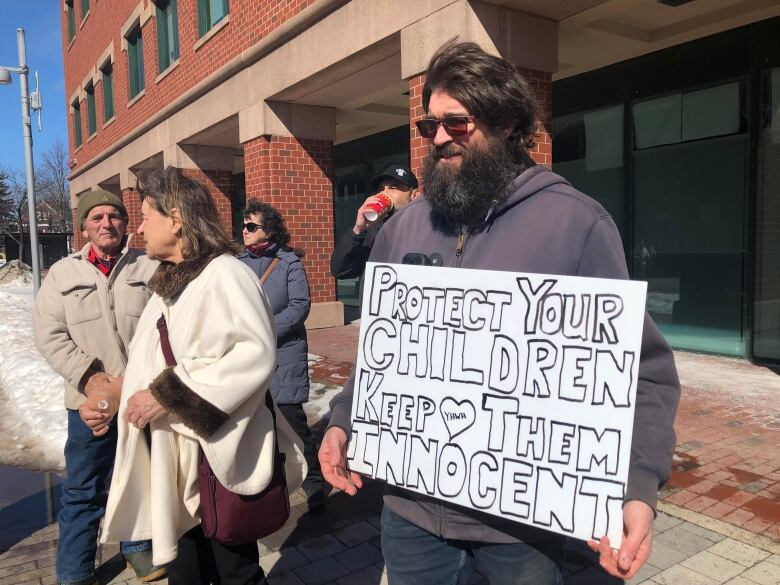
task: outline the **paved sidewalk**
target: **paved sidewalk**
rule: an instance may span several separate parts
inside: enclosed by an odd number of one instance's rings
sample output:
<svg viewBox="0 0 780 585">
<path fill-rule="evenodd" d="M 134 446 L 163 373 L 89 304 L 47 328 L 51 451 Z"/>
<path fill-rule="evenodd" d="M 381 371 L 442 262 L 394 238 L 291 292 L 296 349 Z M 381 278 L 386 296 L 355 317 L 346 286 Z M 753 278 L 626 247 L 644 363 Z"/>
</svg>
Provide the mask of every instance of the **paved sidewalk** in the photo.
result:
<svg viewBox="0 0 780 585">
<path fill-rule="evenodd" d="M 738 360 L 680 353 L 676 355 L 684 392 L 676 425 L 678 436 L 675 467 L 671 482 L 662 494 L 652 557 L 630 585 L 780 585 L 780 376 Z M 370 480 L 354 499 L 339 493 L 332 493 L 323 514 L 308 514 L 301 492 L 292 496 L 292 517 L 281 531 L 260 542 L 261 561 L 272 585 L 378 585 L 386 583 L 379 541 L 379 514 L 381 507 L 381 484 Z M 0 555 L 0 585 L 53 584 L 53 566 L 57 532 L 55 523 L 32 534 Z M 312 378 L 327 385 L 343 385 L 356 352 L 358 328 L 353 325 L 310 332 L 310 352 L 324 357 L 313 365 Z M 567 585 L 612 585 L 622 582 L 606 576 L 596 565 L 592 554 L 578 542 L 570 543 L 564 567 Z M 102 548 L 101 582 L 116 585 L 138 585 L 131 572 L 124 568 L 115 545 Z M 473 583 L 487 583 L 477 574 Z"/>
</svg>

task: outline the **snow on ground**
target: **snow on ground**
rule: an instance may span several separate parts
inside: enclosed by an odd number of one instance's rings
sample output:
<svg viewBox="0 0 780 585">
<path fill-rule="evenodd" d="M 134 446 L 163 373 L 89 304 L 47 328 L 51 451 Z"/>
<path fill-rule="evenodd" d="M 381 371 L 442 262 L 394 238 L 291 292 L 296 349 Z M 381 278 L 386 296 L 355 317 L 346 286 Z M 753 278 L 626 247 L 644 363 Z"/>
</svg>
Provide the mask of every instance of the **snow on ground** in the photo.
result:
<svg viewBox="0 0 780 585">
<path fill-rule="evenodd" d="M 312 380 L 310 385 L 309 400 L 304 405 L 307 417 L 311 425 L 316 425 L 320 423 L 326 425 L 330 417 L 329 401 L 342 390 L 342 386 L 338 385 L 329 385 L 316 381 Z M 321 356 L 309 353 L 308 356 L 308 362 L 310 370 L 315 363 L 323 359 Z"/>
<path fill-rule="evenodd" d="M 0 463 L 44 471 L 61 471 L 64 467 L 63 450 L 66 436 L 67 418 L 63 402 L 64 390 L 62 378 L 51 369 L 35 347 L 32 332 L 32 312 L 33 286 L 23 277 L 0 285 L 0 413 L 0 435 L 3 439 L 0 443 Z"/>
<path fill-rule="evenodd" d="M 27 278 L 22 277 L 0 285 L 0 414 L 0 463 L 44 471 L 62 471 L 64 467 L 63 451 L 67 428 L 67 415 L 63 404 L 64 390 L 62 378 L 52 370 L 34 345 L 32 329 L 32 312 L 33 290 Z M 330 415 L 329 402 L 342 386 L 334 386 L 312 381 L 309 402 L 304 406 L 311 422 L 327 421 Z M 323 358 L 308 354 L 310 366 Z"/>
</svg>

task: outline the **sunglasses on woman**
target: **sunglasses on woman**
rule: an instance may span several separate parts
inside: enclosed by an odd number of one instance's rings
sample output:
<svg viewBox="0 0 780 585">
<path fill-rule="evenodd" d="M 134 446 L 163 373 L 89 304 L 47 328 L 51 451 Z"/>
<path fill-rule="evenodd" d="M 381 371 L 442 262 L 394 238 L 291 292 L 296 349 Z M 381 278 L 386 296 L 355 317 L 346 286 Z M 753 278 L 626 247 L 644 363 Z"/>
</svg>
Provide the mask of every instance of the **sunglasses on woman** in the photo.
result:
<svg viewBox="0 0 780 585">
<path fill-rule="evenodd" d="M 262 225 L 252 222 L 248 222 L 243 224 L 243 228 L 248 231 L 248 232 L 253 233 L 258 229 L 262 229 Z"/>
<path fill-rule="evenodd" d="M 442 125 L 447 133 L 451 136 L 462 136 L 468 133 L 468 124 L 474 120 L 476 116 L 464 115 L 455 115 L 451 116 L 447 116 L 441 119 L 431 118 L 422 119 L 417 121 L 416 125 L 423 138 L 431 139 L 435 137 L 439 126 Z"/>
</svg>

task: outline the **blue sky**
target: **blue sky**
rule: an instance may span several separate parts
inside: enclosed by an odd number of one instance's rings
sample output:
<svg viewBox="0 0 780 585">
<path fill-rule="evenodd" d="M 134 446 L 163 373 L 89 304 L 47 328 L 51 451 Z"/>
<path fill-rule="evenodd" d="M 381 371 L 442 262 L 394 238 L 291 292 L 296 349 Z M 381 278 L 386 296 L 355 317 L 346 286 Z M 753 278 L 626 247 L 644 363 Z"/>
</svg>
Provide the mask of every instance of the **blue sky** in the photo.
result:
<svg viewBox="0 0 780 585">
<path fill-rule="evenodd" d="M 37 131 L 37 115 L 33 115 L 33 132 L 34 158 L 37 162 L 40 154 L 59 138 L 67 147 L 67 124 L 61 39 L 60 14 L 58 7 L 62 5 L 62 0 L 0 0 L 0 66 L 18 66 L 17 41 L 16 28 L 26 29 L 27 59 L 31 74 L 30 89 L 35 89 L 34 71 L 38 69 L 44 106 L 43 113 L 43 132 Z M 21 117 L 19 78 L 14 72 L 12 85 L 0 85 L 0 166 L 24 169 L 24 150 Z"/>
</svg>

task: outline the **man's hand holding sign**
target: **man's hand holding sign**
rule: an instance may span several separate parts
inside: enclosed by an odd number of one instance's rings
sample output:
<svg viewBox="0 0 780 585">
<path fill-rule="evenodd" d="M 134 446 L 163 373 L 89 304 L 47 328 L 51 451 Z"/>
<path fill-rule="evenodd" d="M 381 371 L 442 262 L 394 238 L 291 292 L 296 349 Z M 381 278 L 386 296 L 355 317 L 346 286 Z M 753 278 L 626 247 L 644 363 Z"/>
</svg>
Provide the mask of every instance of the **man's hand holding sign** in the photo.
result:
<svg viewBox="0 0 780 585">
<path fill-rule="evenodd" d="M 649 554 L 653 512 L 647 504 L 634 500 L 623 505 L 628 473 L 646 283 L 458 269 L 442 269 L 369 263 L 367 269 L 349 448 L 345 431 L 334 426 L 326 434 L 320 456 L 327 480 L 352 496 L 362 484 L 359 472 L 417 492 L 591 542 L 605 567 L 613 565 L 613 573 L 630 578 Z M 624 515 L 629 534 L 618 553 L 609 546 L 621 546 Z M 479 283 L 479 288 L 464 288 L 462 283 Z"/>
<path fill-rule="evenodd" d="M 608 534 L 612 543 L 619 546 L 622 532 L 621 508 L 627 479 L 644 302 L 645 283 L 451 269 L 434 270 L 406 265 L 368 265 L 353 409 L 353 421 L 348 460 L 350 469 L 429 496 L 586 540 Z M 463 283 L 479 283 L 479 288 L 464 289 Z"/>
<path fill-rule="evenodd" d="M 437 50 L 427 67 L 422 95 L 424 115 L 415 122 L 418 134 L 430 142 L 422 170 L 424 195 L 397 212 L 376 236 L 364 282 L 359 357 L 343 392 L 331 402 L 331 421 L 319 455 L 328 481 L 352 495 L 358 491 L 361 473 L 386 482 L 382 518 L 382 545 L 389 584 L 467 582 L 476 568 L 494 585 L 554 585 L 560 583 L 564 535 L 589 541 L 606 572 L 630 579 L 649 556 L 658 489 L 669 476 L 675 440 L 673 423 L 680 392 L 671 348 L 643 309 L 646 283 L 630 282 L 619 231 L 606 209 L 530 157 L 539 127 L 533 89 L 512 64 L 472 44 L 452 41 Z"/>
</svg>

